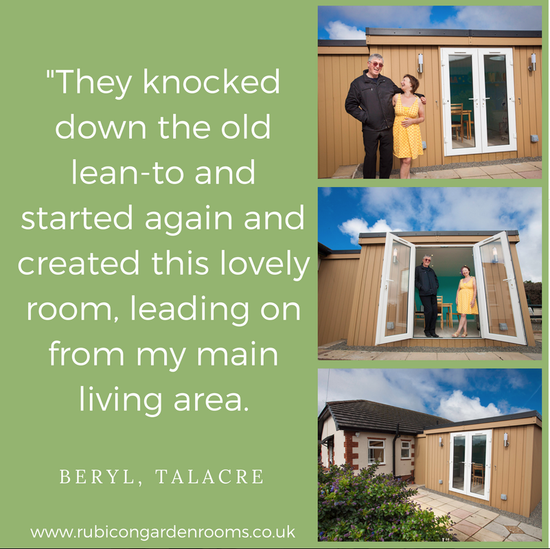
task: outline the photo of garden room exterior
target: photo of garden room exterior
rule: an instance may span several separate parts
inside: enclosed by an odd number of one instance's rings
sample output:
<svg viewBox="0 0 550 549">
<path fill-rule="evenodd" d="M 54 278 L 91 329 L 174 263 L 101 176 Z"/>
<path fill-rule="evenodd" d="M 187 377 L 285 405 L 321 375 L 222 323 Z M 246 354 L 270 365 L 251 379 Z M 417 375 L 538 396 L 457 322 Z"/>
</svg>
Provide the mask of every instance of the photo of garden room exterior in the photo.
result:
<svg viewBox="0 0 550 549">
<path fill-rule="evenodd" d="M 366 27 L 366 40 L 318 40 L 318 178 L 352 178 L 365 155 L 360 123 L 345 111 L 344 104 L 352 81 L 362 74 L 371 54 L 380 54 L 384 60 L 383 75 L 398 85 L 405 74 L 411 74 L 421 82 L 417 92 L 426 96 L 426 119 L 421 125 L 424 153 L 412 162 L 412 168 L 440 169 L 439 178 L 479 177 L 484 178 L 541 178 L 543 102 L 542 88 L 544 63 L 541 31 L 493 31 L 457 29 L 387 29 Z M 477 170 L 454 175 L 449 171 L 461 163 L 484 163 Z M 394 158 L 393 169 L 399 169 L 399 159 Z"/>
<path fill-rule="evenodd" d="M 348 347 L 440 347 L 461 349 L 498 346 L 516 349 L 536 345 L 516 247 L 520 240 L 518 230 L 502 231 L 447 231 L 439 232 L 363 233 L 359 235 L 360 250 L 331 250 L 319 244 L 318 295 L 318 345 L 322 346 L 345 339 Z M 430 256 L 439 281 L 437 330 L 440 338 L 427 338 L 424 333 L 424 317 L 415 287 L 415 268 L 425 255 Z M 455 301 L 457 289 L 456 283 L 461 265 L 468 265 L 477 282 L 477 301 L 480 315 L 468 315 L 468 337 L 452 338 L 459 321 Z"/>
<path fill-rule="evenodd" d="M 523 516 L 528 518 L 542 499 L 542 419 L 538 412 L 533 411 L 467 421 L 454 422 L 440 417 L 365 400 L 328 401 L 318 417 L 318 437 L 321 447 L 321 462 L 323 466 L 348 464 L 357 471 L 379 461 L 378 473 L 391 473 L 395 476 L 410 480 L 434 492 L 452 495 L 463 500 Z"/>
</svg>

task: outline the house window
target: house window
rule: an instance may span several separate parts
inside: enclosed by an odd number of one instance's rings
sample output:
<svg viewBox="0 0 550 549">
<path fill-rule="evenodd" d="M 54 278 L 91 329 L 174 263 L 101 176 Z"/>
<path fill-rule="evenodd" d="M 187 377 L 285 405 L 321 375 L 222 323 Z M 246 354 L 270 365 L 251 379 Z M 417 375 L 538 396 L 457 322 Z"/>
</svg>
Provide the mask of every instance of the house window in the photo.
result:
<svg viewBox="0 0 550 549">
<path fill-rule="evenodd" d="M 410 441 L 401 441 L 401 459 L 404 460 L 410 460 L 411 458 L 411 445 Z"/>
<path fill-rule="evenodd" d="M 368 463 L 372 464 L 379 461 L 381 465 L 385 464 L 385 440 L 372 440 L 372 439 L 368 441 Z"/>
</svg>

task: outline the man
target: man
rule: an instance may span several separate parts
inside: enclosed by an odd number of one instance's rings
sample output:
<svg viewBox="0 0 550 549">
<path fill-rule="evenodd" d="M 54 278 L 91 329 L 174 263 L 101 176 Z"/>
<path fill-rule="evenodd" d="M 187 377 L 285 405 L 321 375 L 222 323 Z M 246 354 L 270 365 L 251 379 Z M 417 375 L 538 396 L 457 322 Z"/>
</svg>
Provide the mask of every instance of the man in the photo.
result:
<svg viewBox="0 0 550 549">
<path fill-rule="evenodd" d="M 386 179 L 390 177 L 393 161 L 393 125 L 395 116 L 392 101 L 393 96 L 397 93 L 402 93 L 401 88 L 397 87 L 389 78 L 379 75 L 384 65 L 384 58 L 379 54 L 374 54 L 369 57 L 368 64 L 368 69 L 363 71 L 363 75 L 352 82 L 346 99 L 345 106 L 346 111 L 362 123 L 365 156 L 363 168 L 363 179 L 376 179 L 376 159 L 378 147 L 380 141 L 380 179 Z M 426 99 L 422 94 L 416 94 L 425 105 Z"/>
<path fill-rule="evenodd" d="M 431 260 L 431 256 L 425 255 L 422 261 L 422 265 L 417 266 L 415 270 L 415 285 L 419 292 L 419 296 L 424 308 L 425 322 L 425 333 L 426 337 L 439 337 L 435 331 L 438 312 L 437 299 L 437 292 L 439 285 L 435 271 L 430 266 Z"/>
</svg>

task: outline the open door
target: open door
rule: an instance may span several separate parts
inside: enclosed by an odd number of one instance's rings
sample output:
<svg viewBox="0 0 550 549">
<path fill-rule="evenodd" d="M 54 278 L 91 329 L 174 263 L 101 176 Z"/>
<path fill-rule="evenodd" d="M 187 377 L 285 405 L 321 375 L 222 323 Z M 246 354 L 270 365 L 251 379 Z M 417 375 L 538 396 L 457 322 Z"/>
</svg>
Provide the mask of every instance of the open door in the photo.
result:
<svg viewBox="0 0 550 549">
<path fill-rule="evenodd" d="M 490 339 L 524 345 L 527 344 L 520 303 L 519 295 L 507 235 L 504 231 L 474 245 L 474 260 L 477 284 L 481 334 L 482 338 Z"/>
<path fill-rule="evenodd" d="M 414 321 L 414 280 L 415 248 L 413 244 L 387 232 L 380 290 L 378 317 L 376 335 L 376 345 L 404 340 L 413 337 Z"/>
</svg>

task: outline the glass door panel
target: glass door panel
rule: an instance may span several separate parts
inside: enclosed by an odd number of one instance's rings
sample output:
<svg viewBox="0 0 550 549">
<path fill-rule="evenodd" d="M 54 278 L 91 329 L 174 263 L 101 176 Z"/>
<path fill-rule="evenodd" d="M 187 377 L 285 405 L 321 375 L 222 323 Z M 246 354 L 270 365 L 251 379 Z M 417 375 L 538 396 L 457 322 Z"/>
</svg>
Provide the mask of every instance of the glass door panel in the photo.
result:
<svg viewBox="0 0 550 549">
<path fill-rule="evenodd" d="M 475 130 L 476 126 L 473 123 L 474 103 L 473 76 L 473 55 L 459 54 L 457 55 L 449 55 L 449 71 L 451 131 L 451 145 L 453 149 L 471 149 L 476 147 Z"/>
<path fill-rule="evenodd" d="M 471 456 L 471 471 L 470 469 L 471 477 L 470 492 L 480 495 L 485 493 L 485 486 L 486 482 L 485 477 L 487 446 L 487 435 L 472 435 Z"/>
<path fill-rule="evenodd" d="M 485 93 L 484 99 L 485 103 L 485 119 L 487 130 L 487 146 L 491 147 L 510 144 L 510 139 L 508 121 L 508 108 L 506 78 L 506 60 L 505 55 L 494 55 L 488 54 L 483 56 L 484 73 Z"/>
<path fill-rule="evenodd" d="M 451 486 L 457 490 L 464 491 L 465 489 L 465 478 L 464 474 L 465 470 L 466 454 L 466 438 L 463 436 L 455 436 L 453 439 L 453 458 L 452 477 Z"/>
<path fill-rule="evenodd" d="M 526 345 L 526 340 L 519 298 L 509 246 L 506 233 L 502 232 L 474 246 L 474 261 L 476 268 L 476 277 L 479 296 L 479 307 L 481 334 L 483 338 L 493 339 Z"/>
<path fill-rule="evenodd" d="M 391 233 L 387 233 L 380 293 L 378 321 L 377 326 L 376 345 L 411 338 L 413 330 L 414 269 L 415 249 L 411 243 L 397 237 Z"/>
</svg>

